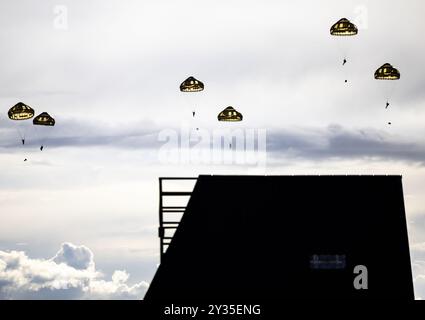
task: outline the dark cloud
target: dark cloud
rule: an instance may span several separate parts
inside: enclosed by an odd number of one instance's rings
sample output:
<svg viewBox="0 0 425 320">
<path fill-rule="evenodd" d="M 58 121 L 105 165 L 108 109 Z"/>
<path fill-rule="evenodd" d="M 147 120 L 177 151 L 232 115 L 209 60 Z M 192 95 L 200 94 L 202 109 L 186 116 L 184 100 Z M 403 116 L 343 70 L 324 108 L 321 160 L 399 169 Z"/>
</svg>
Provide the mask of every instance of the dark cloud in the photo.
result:
<svg viewBox="0 0 425 320">
<path fill-rule="evenodd" d="M 352 159 L 371 159 L 404 161 L 423 165 L 425 157 L 425 144 L 408 140 L 399 136 L 391 135 L 386 131 L 371 128 L 357 129 L 347 129 L 340 125 L 330 125 L 324 128 L 311 127 L 299 128 L 289 128 L 284 130 L 274 129 L 267 130 L 267 154 L 271 165 L 282 156 L 315 161 L 333 159 L 347 160 Z M 50 148 L 73 147 L 82 148 L 95 146 L 130 150 L 151 149 L 158 149 L 165 143 L 157 138 L 162 128 L 151 123 L 136 123 L 120 126 L 112 126 L 108 124 L 102 124 L 72 120 L 64 120 L 60 126 L 52 128 L 52 132 L 47 135 L 42 142 Z M 9 152 L 20 147 L 20 137 L 9 123 L 1 132 L 3 133 L 0 139 L 0 152 Z M 26 137 L 26 147 L 38 147 L 40 143 L 39 135 L 33 130 L 27 130 Z M 182 133 L 181 128 L 170 128 L 180 138 Z M 46 163 L 38 163 L 42 165 L 49 165 Z M 208 131 L 212 134 L 213 128 Z"/>
<path fill-rule="evenodd" d="M 23 126 L 19 126 L 11 121 L 4 122 L 3 128 L 0 129 L 0 152 L 9 152 L 21 147 L 21 135 L 25 135 L 25 146 L 30 147 L 37 147 L 41 144 L 46 144 L 49 148 L 64 147 L 78 147 L 107 146 L 119 148 L 147 148 L 158 147 L 157 136 L 157 130 L 151 122 L 134 122 L 124 125 L 114 125 L 83 120 L 79 121 L 75 119 L 57 119 L 57 124 L 53 127 L 34 127 L 30 121 Z"/>
<path fill-rule="evenodd" d="M 420 143 L 398 141 L 398 139 L 383 132 L 372 129 L 347 130 L 340 126 L 334 125 L 322 130 L 306 130 L 294 132 L 288 131 L 276 131 L 268 132 L 267 139 L 267 147 L 269 158 L 274 159 L 280 156 L 287 156 L 315 161 L 317 160 L 338 159 L 346 160 L 351 159 L 364 159 L 395 160 L 412 162 L 423 165 L 425 158 L 425 145 Z"/>
</svg>

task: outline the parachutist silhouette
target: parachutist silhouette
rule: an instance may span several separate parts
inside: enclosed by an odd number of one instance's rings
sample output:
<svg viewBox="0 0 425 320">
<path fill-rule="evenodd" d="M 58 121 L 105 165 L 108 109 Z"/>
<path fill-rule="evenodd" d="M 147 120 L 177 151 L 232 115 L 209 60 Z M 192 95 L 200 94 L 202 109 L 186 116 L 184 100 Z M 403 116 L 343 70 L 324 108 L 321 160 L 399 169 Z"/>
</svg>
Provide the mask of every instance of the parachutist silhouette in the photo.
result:
<svg viewBox="0 0 425 320">
<path fill-rule="evenodd" d="M 349 81 L 346 79 L 345 82 L 346 83 Z"/>
<path fill-rule="evenodd" d="M 40 151 L 43 151 L 44 146 L 42 146 L 44 145 L 40 146 Z"/>
<path fill-rule="evenodd" d="M 388 125 L 391 125 L 391 122 L 388 122 Z"/>
<path fill-rule="evenodd" d="M 21 139 L 23 146 L 25 143 L 25 139 Z"/>
<path fill-rule="evenodd" d="M 192 112 L 194 118 L 195 115 L 195 111 Z"/>
<path fill-rule="evenodd" d="M 386 108 L 385 106 L 386 110 L 390 104 L 388 103 L 390 102 L 386 102 Z"/>
<path fill-rule="evenodd" d="M 343 61 L 343 65 L 342 63 L 343 67 L 346 63 L 347 61 L 344 57 Z"/>
<path fill-rule="evenodd" d="M 25 157 L 24 162 L 28 160 L 26 159 Z"/>
</svg>

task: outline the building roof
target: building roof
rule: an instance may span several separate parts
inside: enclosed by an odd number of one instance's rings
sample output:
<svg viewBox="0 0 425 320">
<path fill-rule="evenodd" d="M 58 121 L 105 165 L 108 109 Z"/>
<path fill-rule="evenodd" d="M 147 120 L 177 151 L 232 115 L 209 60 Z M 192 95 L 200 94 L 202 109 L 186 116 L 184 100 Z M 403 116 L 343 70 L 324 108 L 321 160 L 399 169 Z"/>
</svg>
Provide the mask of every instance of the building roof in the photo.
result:
<svg viewBox="0 0 425 320">
<path fill-rule="evenodd" d="M 200 175 L 196 184 L 185 213 L 146 295 L 145 300 L 160 300 L 179 301 L 183 300 L 212 301 L 219 299 L 340 298 L 386 298 L 413 299 L 413 288 L 401 176 L 208 176 Z M 353 271 L 356 264 L 368 267 L 369 286 L 368 290 L 356 290 L 353 285 L 354 275 Z"/>
</svg>

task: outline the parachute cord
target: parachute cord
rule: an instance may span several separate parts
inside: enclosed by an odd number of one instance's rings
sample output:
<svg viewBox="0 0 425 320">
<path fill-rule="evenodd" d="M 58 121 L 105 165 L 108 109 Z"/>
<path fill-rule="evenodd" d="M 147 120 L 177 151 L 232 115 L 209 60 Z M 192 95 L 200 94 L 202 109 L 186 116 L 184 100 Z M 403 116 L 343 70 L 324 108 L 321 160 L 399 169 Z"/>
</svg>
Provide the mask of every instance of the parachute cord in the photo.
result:
<svg viewBox="0 0 425 320">
<path fill-rule="evenodd" d="M 36 141 L 37 139 L 38 144 L 40 144 L 40 146 L 44 145 L 44 142 L 45 138 L 42 132 L 42 129 L 37 127 L 36 125 L 32 126 L 34 127 L 34 132 L 36 136 Z"/>
<path fill-rule="evenodd" d="M 15 127 L 15 131 L 16 130 L 18 134 L 21 139 L 21 140 L 25 139 L 24 135 L 23 135 L 18 127 Z"/>
<path fill-rule="evenodd" d="M 391 79 L 392 83 L 389 88 L 386 95 L 387 101 L 388 104 L 389 102 L 392 97 L 394 93 L 396 88 L 396 83 L 394 82 L 399 80 L 392 80 Z"/>
</svg>

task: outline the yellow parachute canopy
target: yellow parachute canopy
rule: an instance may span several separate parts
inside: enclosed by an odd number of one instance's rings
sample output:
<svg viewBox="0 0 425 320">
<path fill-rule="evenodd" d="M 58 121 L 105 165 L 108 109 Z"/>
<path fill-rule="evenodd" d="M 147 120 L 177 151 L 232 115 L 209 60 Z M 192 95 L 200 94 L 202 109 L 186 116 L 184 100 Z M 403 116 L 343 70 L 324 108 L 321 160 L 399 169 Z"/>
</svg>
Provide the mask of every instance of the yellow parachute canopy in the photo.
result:
<svg viewBox="0 0 425 320">
<path fill-rule="evenodd" d="M 55 121 L 47 112 L 43 112 L 37 116 L 33 119 L 33 124 L 36 125 L 53 126 L 55 125 Z"/>
<path fill-rule="evenodd" d="M 198 92 L 204 90 L 204 84 L 200 81 L 191 76 L 192 77 L 187 78 L 180 86 L 180 91 L 185 92 Z"/>
<path fill-rule="evenodd" d="M 330 28 L 330 34 L 336 36 L 350 36 L 357 35 L 358 31 L 357 27 L 347 19 L 346 18 L 342 18 L 337 22 Z"/>
<path fill-rule="evenodd" d="M 390 64 L 386 63 L 376 70 L 374 75 L 375 79 L 382 80 L 396 80 L 400 79 L 400 72 Z"/>
<path fill-rule="evenodd" d="M 21 102 L 19 102 L 14 106 L 9 109 L 8 114 L 9 118 L 12 120 L 26 120 L 32 118 L 34 115 L 34 110 L 29 106 Z"/>
<path fill-rule="evenodd" d="M 226 121 L 231 122 L 242 121 L 243 117 L 241 113 L 235 110 L 233 107 L 229 106 L 221 112 L 219 113 L 218 117 L 218 121 Z"/>
</svg>

